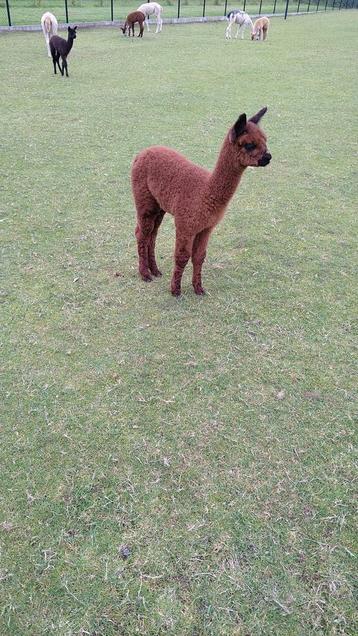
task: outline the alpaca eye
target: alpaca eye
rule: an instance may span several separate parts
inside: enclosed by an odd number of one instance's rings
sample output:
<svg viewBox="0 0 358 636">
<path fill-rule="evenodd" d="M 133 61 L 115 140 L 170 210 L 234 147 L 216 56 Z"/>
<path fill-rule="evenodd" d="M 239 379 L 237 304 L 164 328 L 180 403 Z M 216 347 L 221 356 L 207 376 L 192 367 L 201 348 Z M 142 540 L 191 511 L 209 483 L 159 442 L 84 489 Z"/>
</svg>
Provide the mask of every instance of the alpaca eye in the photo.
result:
<svg viewBox="0 0 358 636">
<path fill-rule="evenodd" d="M 244 148 L 249 152 L 255 149 L 256 148 L 256 144 L 254 143 L 246 143 L 245 145 L 244 143 Z"/>
</svg>

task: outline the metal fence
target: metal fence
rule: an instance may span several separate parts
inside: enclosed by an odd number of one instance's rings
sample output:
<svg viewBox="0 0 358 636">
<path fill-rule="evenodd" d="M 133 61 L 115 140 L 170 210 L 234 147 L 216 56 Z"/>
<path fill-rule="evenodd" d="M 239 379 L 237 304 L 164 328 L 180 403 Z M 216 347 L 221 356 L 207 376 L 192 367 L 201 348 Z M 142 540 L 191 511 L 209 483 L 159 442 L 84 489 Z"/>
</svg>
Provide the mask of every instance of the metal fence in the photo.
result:
<svg viewBox="0 0 358 636">
<path fill-rule="evenodd" d="M 128 13 L 140 4 L 140 0 L 96 0 L 0 0 L 0 27 L 10 27 L 40 24 L 41 15 L 47 10 L 53 11 L 60 23 L 87 22 L 112 22 L 124 19 Z M 222 18 L 233 8 L 241 8 L 253 16 L 262 15 L 281 15 L 285 17 L 289 14 L 358 8 L 358 0 L 244 0 L 230 3 L 226 0 L 163 0 L 163 19 L 198 18 Z"/>
</svg>

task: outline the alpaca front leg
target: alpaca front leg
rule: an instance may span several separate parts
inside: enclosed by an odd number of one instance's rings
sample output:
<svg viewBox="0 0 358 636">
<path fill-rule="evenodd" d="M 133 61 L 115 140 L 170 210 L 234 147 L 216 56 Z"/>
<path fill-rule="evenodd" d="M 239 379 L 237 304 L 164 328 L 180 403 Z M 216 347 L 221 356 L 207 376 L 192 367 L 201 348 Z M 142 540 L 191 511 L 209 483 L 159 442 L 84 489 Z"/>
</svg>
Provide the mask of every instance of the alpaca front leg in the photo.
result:
<svg viewBox="0 0 358 636">
<path fill-rule="evenodd" d="M 64 70 L 67 78 L 69 76 L 68 73 L 68 67 L 66 58 L 62 58 L 63 65 L 62 66 L 62 75 L 64 75 Z"/>
<path fill-rule="evenodd" d="M 63 71 L 63 67 L 61 67 L 60 62 L 60 55 L 58 54 L 56 58 L 57 64 L 57 65 L 62 76 L 63 76 L 64 72 Z"/>
<path fill-rule="evenodd" d="M 205 294 L 205 290 L 202 286 L 202 278 L 201 280 L 202 266 L 206 257 L 206 250 L 212 229 L 213 228 L 208 228 L 196 235 L 193 246 L 192 253 L 193 273 L 192 282 L 194 290 L 197 295 L 201 295 Z"/>
<path fill-rule="evenodd" d="M 149 16 L 146 16 L 145 20 L 147 28 L 148 33 L 150 31 L 149 22 Z"/>
<path fill-rule="evenodd" d="M 191 256 L 192 249 L 193 239 L 181 239 L 177 237 L 176 241 L 175 252 L 174 256 L 175 264 L 173 273 L 171 281 L 171 293 L 175 296 L 180 296 L 181 292 L 181 281 L 184 270 Z"/>
</svg>

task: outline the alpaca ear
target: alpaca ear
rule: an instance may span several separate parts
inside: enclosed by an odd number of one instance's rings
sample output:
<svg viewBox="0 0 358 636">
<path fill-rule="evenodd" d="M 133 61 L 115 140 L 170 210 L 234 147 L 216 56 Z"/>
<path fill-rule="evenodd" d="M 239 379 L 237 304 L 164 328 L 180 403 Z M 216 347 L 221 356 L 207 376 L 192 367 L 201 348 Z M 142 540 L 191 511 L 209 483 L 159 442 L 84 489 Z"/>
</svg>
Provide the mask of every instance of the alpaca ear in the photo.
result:
<svg viewBox="0 0 358 636">
<path fill-rule="evenodd" d="M 249 121 L 254 122 L 252 123 L 258 124 L 258 123 L 263 116 L 267 111 L 267 107 L 264 107 L 257 113 L 252 117 L 251 117 Z"/>
<path fill-rule="evenodd" d="M 240 115 L 240 116 L 234 125 L 230 130 L 229 134 L 229 138 L 231 143 L 235 143 L 238 137 L 244 133 L 246 128 L 247 121 L 246 114 L 244 113 Z"/>
</svg>

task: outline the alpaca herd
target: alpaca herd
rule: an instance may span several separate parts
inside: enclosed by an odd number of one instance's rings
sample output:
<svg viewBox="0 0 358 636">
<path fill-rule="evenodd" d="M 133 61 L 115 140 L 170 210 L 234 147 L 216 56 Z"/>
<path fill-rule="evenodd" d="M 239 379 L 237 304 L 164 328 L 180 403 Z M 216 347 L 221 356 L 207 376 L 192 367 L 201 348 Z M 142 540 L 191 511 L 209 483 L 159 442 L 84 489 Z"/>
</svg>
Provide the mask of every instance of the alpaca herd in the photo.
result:
<svg viewBox="0 0 358 636">
<path fill-rule="evenodd" d="M 266 39 L 270 23 L 269 19 L 266 16 L 258 18 L 253 25 L 252 19 L 246 12 L 238 9 L 230 11 L 227 15 L 228 25 L 225 31 L 225 37 L 230 40 L 231 36 L 231 31 L 234 24 L 236 24 L 237 28 L 235 37 L 237 39 L 240 31 L 242 40 L 244 37 L 244 32 L 246 27 L 251 28 L 251 40 L 264 40 Z"/>
<path fill-rule="evenodd" d="M 137 214 L 136 234 L 139 274 L 143 281 L 150 282 L 155 277 L 161 276 L 155 257 L 155 247 L 157 234 L 165 213 L 171 214 L 174 218 L 176 232 L 174 258 L 174 268 L 171 280 L 171 291 L 174 296 L 180 296 L 182 275 L 190 258 L 193 266 L 192 284 L 196 295 L 205 294 L 202 284 L 202 267 L 206 257 L 206 250 L 210 236 L 214 228 L 224 216 L 227 207 L 236 190 L 246 167 L 262 167 L 270 164 L 271 156 L 267 149 L 266 136 L 258 125 L 266 110 L 266 106 L 247 121 L 246 114 L 242 114 L 228 132 L 223 143 L 213 172 L 195 164 L 173 149 L 162 146 L 153 146 L 143 149 L 134 159 L 131 171 L 131 186 Z M 47 11 L 40 19 L 48 53 L 52 58 L 55 75 L 59 69 L 62 76 L 68 77 L 67 59 L 76 38 L 77 27 L 68 27 L 67 41 L 57 35 L 58 24 L 54 15 Z M 240 31 L 243 40 L 245 27 L 251 27 L 251 40 L 266 40 L 270 20 L 266 17 L 258 18 L 254 24 L 248 14 L 240 10 L 234 10 L 227 15 L 228 25 L 224 34 L 227 39 L 231 38 L 232 25 L 237 24 L 236 39 Z M 148 17 L 153 14 L 157 20 L 156 34 L 162 30 L 162 7 L 157 2 L 142 4 L 137 11 L 129 13 L 121 29 L 123 33 L 134 36 L 134 25 L 138 22 L 140 30 L 138 37 L 143 37 L 144 22 L 149 30 Z"/>
</svg>

